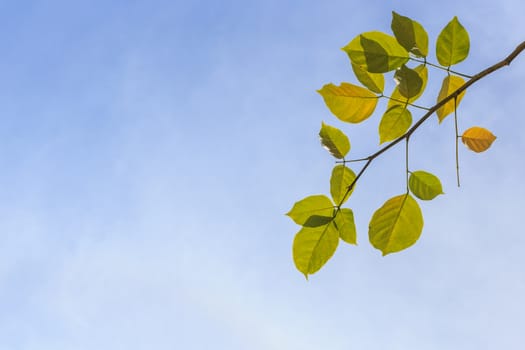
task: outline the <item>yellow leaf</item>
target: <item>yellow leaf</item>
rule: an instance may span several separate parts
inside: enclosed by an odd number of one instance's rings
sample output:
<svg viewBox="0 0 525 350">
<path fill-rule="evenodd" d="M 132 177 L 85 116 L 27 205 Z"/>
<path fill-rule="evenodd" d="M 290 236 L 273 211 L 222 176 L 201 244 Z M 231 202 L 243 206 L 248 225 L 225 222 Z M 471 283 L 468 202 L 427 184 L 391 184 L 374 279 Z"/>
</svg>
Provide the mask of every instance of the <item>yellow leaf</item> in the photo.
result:
<svg viewBox="0 0 525 350">
<path fill-rule="evenodd" d="M 308 275 L 317 272 L 332 256 L 336 250 L 339 242 L 339 233 L 332 221 L 326 225 L 312 228 L 310 227 L 304 227 L 296 234 L 293 244 L 293 258 L 296 268 L 308 278 Z"/>
<path fill-rule="evenodd" d="M 442 100 L 454 92 L 460 87 L 465 84 L 465 80 L 458 76 L 450 75 L 444 78 L 440 92 L 438 96 L 438 102 Z M 452 113 L 459 105 L 466 91 L 463 91 L 459 96 L 458 94 L 456 104 L 453 99 L 452 99 L 446 103 L 440 108 L 436 111 L 440 124 L 445 118 L 445 117 Z"/>
<path fill-rule="evenodd" d="M 356 230 L 355 222 L 353 212 L 351 209 L 346 208 L 342 208 L 336 216 L 335 219 L 335 225 L 339 233 L 340 238 L 347 243 L 357 245 Z"/>
<path fill-rule="evenodd" d="M 408 129 L 412 123 L 412 116 L 409 110 L 404 106 L 399 105 L 395 105 L 388 109 L 383 116 L 380 122 L 379 127 L 380 144 L 386 142 L 391 141 L 403 135 Z"/>
<path fill-rule="evenodd" d="M 403 250 L 414 244 L 419 238 L 421 234 L 423 226 L 423 217 L 418 203 L 408 193 L 402 195 L 396 196 L 388 200 L 374 213 L 369 225 L 369 239 L 372 245 L 377 249 L 381 250 L 384 255 Z"/>
<path fill-rule="evenodd" d="M 351 194 L 351 191 L 345 198 L 345 194 L 347 194 L 348 187 L 355 181 L 356 175 L 352 170 L 344 165 L 336 165 L 333 170 L 330 181 L 330 192 L 334 201 L 337 205 L 341 205 L 348 199 Z"/>
<path fill-rule="evenodd" d="M 362 87 L 347 83 L 343 83 L 339 86 L 331 84 L 326 84 L 322 89 L 318 91 L 322 96 L 327 106 L 336 117 L 343 121 L 353 123 L 358 123 L 368 118 L 374 111 L 379 97 L 367 89 Z"/>
<path fill-rule="evenodd" d="M 475 126 L 468 129 L 463 133 L 462 138 L 462 142 L 471 150 L 478 153 L 485 151 L 489 148 L 496 138 L 490 131 L 484 128 Z"/>
</svg>

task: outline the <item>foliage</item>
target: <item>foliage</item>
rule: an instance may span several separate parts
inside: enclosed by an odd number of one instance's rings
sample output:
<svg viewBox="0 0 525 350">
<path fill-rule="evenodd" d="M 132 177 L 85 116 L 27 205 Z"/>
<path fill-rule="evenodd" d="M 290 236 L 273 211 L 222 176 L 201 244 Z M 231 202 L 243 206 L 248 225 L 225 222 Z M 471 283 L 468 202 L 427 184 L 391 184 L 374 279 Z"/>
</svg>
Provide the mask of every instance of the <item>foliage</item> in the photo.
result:
<svg viewBox="0 0 525 350">
<path fill-rule="evenodd" d="M 338 86 L 331 83 L 325 85 L 318 91 L 330 111 L 341 121 L 349 123 L 362 123 L 375 112 L 379 99 L 385 98 L 389 100 L 378 126 L 379 144 L 388 143 L 376 152 L 364 158 L 347 160 L 351 147 L 349 139 L 343 131 L 322 122 L 319 134 L 321 143 L 337 161 L 330 178 L 330 198 L 324 195 L 309 196 L 295 203 L 287 215 L 296 223 L 302 227 L 293 240 L 293 259 L 298 270 L 306 276 L 315 273 L 332 257 L 338 246 L 339 240 L 355 245 L 357 241 L 353 210 L 341 207 L 351 196 L 357 182 L 372 161 L 400 142 L 405 140 L 406 160 L 406 191 L 386 201 L 372 216 L 369 226 L 369 242 L 384 255 L 404 250 L 416 243 L 423 230 L 423 216 L 417 200 L 431 200 L 444 193 L 438 177 L 425 170 L 411 171 L 408 163 L 410 135 L 435 113 L 440 124 L 448 115 L 454 115 L 456 131 L 456 161 L 458 165 L 458 143 L 459 137 L 469 150 L 476 152 L 486 151 L 496 138 L 489 130 L 476 126 L 469 128 L 460 137 L 457 124 L 457 109 L 468 87 L 485 76 L 510 63 L 525 47 L 525 42 L 520 45 L 505 59 L 473 76 L 453 71 L 450 67 L 467 59 L 470 49 L 470 39 L 467 31 L 455 16 L 437 36 L 435 51 L 438 63 L 428 62 L 429 42 L 428 34 L 421 24 L 407 17 L 393 12 L 391 24 L 393 35 L 375 31 L 371 31 L 360 34 L 343 47 L 350 60 L 352 70 L 362 86 L 344 82 Z M 434 106 L 429 108 L 413 104 L 426 90 L 429 68 L 443 70 L 445 74 Z M 386 73 L 391 73 L 397 85 L 389 96 L 384 94 Z M 364 166 L 356 174 L 348 165 L 357 162 L 364 162 Z M 412 116 L 415 109 L 424 110 L 424 115 L 414 123 Z M 459 186 L 459 169 L 457 174 Z"/>
</svg>

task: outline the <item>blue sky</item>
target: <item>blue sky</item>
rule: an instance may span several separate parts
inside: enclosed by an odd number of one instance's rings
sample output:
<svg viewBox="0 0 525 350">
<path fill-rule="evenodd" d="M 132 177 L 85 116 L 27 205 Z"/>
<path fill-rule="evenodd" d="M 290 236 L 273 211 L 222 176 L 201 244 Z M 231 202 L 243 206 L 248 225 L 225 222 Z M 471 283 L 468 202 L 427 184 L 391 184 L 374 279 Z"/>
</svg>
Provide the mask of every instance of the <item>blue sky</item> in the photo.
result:
<svg viewBox="0 0 525 350">
<path fill-rule="evenodd" d="M 525 189 L 523 185 L 525 56 L 468 90 L 460 109 L 460 129 L 479 124 L 490 129 L 499 137 L 488 152 L 480 155 L 461 149 L 462 188 L 455 188 L 453 121 L 429 122 L 412 138 L 411 166 L 430 171 L 441 177 L 446 195 L 422 206 L 426 224 L 420 241 L 408 251 L 383 257 L 367 243 L 367 223 L 373 212 L 388 198 L 404 191 L 403 149 L 396 149 L 371 167 L 350 200 L 358 227 L 358 247 L 341 245 L 331 261 L 307 283 L 291 260 L 291 244 L 298 227 L 284 215 L 296 200 L 310 194 L 327 193 L 332 159 L 319 145 L 317 133 L 322 120 L 345 130 L 351 138 L 353 154 L 359 158 L 377 149 L 376 116 L 362 125 L 343 125 L 330 114 L 316 90 L 327 82 L 355 81 L 342 47 L 361 31 L 388 30 L 392 10 L 420 21 L 429 32 L 432 45 L 441 28 L 456 14 L 470 33 L 472 46 L 470 57 L 456 69 L 472 74 L 501 59 L 525 38 L 524 7 L 520 0 L 423 2 L 419 1 L 203 1 L 0 1 L 0 116 L 0 350 L 161 349 L 455 349 L 520 349 L 524 341 L 525 287 L 522 222 Z M 434 85 L 420 101 L 432 105 L 439 88 Z M 439 71 L 430 77 L 440 82 Z"/>
</svg>

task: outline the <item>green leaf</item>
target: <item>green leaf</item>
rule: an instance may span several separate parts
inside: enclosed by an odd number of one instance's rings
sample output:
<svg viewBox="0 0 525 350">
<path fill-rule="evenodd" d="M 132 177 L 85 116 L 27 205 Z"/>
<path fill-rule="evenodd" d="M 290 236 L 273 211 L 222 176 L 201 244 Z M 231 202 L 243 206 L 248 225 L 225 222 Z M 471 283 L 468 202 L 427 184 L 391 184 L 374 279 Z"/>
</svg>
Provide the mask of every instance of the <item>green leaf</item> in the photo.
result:
<svg viewBox="0 0 525 350">
<path fill-rule="evenodd" d="M 408 51 L 400 45 L 394 37 L 384 33 L 376 31 L 364 33 L 356 37 L 347 45 L 343 49 L 348 55 L 352 63 L 361 67 L 371 73 L 383 73 L 397 69 L 408 61 L 409 57 Z"/>
<path fill-rule="evenodd" d="M 395 252 L 403 250 L 411 246 L 417 241 L 421 234 L 423 226 L 423 219 L 421 211 L 417 202 L 408 193 L 391 198 L 388 200 L 374 213 L 369 225 L 369 240 L 374 247 L 382 251 L 383 256 Z"/>
<path fill-rule="evenodd" d="M 398 84 L 398 89 L 400 94 L 406 98 L 410 99 L 418 95 L 421 91 L 423 84 L 423 80 L 419 75 L 417 71 L 410 69 L 404 65 L 395 72 L 394 78 Z"/>
<path fill-rule="evenodd" d="M 465 83 L 464 79 L 458 76 L 450 75 L 445 77 L 443 81 L 442 86 L 439 93 L 437 101 L 439 102 L 454 92 Z M 438 117 L 440 123 L 450 114 L 458 107 L 466 91 L 464 91 L 457 96 L 456 105 L 453 98 L 450 100 L 437 110 L 436 113 Z"/>
<path fill-rule="evenodd" d="M 436 45 L 436 55 L 439 63 L 443 66 L 449 67 L 462 61 L 468 56 L 470 45 L 469 37 L 468 33 L 455 16 L 445 27 L 441 32 L 438 37 Z"/>
<path fill-rule="evenodd" d="M 356 176 L 354 172 L 349 168 L 343 165 L 336 165 L 333 169 L 330 181 L 330 192 L 333 199 L 336 204 L 339 205 L 343 204 L 346 201 L 353 191 L 353 190 L 345 197 L 344 197 L 350 184 L 355 180 Z"/>
<path fill-rule="evenodd" d="M 322 226 L 327 224 L 333 220 L 333 217 L 324 216 L 316 215 L 312 215 L 304 222 L 303 227 L 315 227 Z"/>
<path fill-rule="evenodd" d="M 405 106 L 399 105 L 394 105 L 386 111 L 381 120 L 379 126 L 379 130 L 380 144 L 390 141 L 394 140 L 403 135 L 408 129 L 412 123 L 412 117 L 411 113 Z"/>
<path fill-rule="evenodd" d="M 319 133 L 321 143 L 335 158 L 339 159 L 343 159 L 350 150 L 350 142 L 347 136 L 339 129 L 329 125 L 323 123 Z"/>
<path fill-rule="evenodd" d="M 422 84 L 421 88 L 418 94 L 411 98 L 407 98 L 401 94 L 397 85 L 394 90 L 388 103 L 388 108 L 389 108 L 395 105 L 404 105 L 407 100 L 409 104 L 412 103 L 420 97 L 423 93 L 425 89 L 428 79 L 428 70 L 425 65 L 420 65 L 416 67 L 415 66 L 414 71 L 418 73 L 419 77 L 421 78 Z"/>
<path fill-rule="evenodd" d="M 327 106 L 336 117 L 343 121 L 351 123 L 358 123 L 368 118 L 374 111 L 379 97 L 365 88 L 347 83 L 343 83 L 339 86 L 331 84 L 326 84 L 322 89 L 318 91 L 322 96 Z"/>
<path fill-rule="evenodd" d="M 428 54 L 428 34 L 422 26 L 421 24 L 407 17 L 400 15 L 395 12 L 392 12 L 392 17 L 391 28 L 398 42 L 408 51 L 419 57 L 426 57 Z"/>
<path fill-rule="evenodd" d="M 334 206 L 330 199 L 324 195 L 311 195 L 295 203 L 291 210 L 286 215 L 290 217 L 294 222 L 300 225 L 313 226 L 316 224 L 323 224 L 331 220 L 333 214 Z M 329 219 L 323 219 L 318 217 L 323 217 Z"/>
<path fill-rule="evenodd" d="M 462 138 L 462 142 L 471 150 L 478 153 L 485 151 L 490 148 L 491 144 L 495 141 L 496 137 L 492 132 L 487 129 L 475 126 L 468 129 L 463 133 Z"/>
<path fill-rule="evenodd" d="M 333 223 L 313 228 L 305 227 L 300 230 L 295 237 L 293 244 L 293 257 L 296 268 L 308 278 L 308 275 L 317 272 L 332 256 L 337 248 L 339 241 L 339 234 Z"/>
<path fill-rule="evenodd" d="M 353 212 L 351 209 L 343 208 L 338 213 L 335 218 L 335 225 L 339 233 L 339 237 L 344 241 L 350 244 L 357 245 L 356 233 L 356 229 Z"/>
<path fill-rule="evenodd" d="M 412 193 L 418 198 L 422 200 L 430 200 L 434 199 L 437 195 L 443 194 L 442 186 L 439 178 L 432 174 L 424 171 L 414 171 L 416 172 L 411 172 L 409 180 L 409 188 Z"/>
<path fill-rule="evenodd" d="M 352 68 L 355 75 L 358 80 L 366 87 L 371 91 L 379 94 L 383 93 L 384 87 L 385 82 L 383 74 L 375 73 L 369 73 L 363 68 L 353 63 L 351 64 Z"/>
</svg>

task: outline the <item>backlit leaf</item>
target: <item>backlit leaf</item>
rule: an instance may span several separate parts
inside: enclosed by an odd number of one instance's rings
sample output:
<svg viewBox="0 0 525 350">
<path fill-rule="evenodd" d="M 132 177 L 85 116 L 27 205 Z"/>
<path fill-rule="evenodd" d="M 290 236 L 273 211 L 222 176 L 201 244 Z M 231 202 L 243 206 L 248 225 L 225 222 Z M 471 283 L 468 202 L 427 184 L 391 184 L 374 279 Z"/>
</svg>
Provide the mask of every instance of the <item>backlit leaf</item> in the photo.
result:
<svg viewBox="0 0 525 350">
<path fill-rule="evenodd" d="M 308 278 L 308 275 L 317 272 L 332 256 L 337 248 L 339 241 L 339 234 L 333 222 L 326 225 L 313 228 L 307 227 L 302 228 L 296 235 L 293 244 L 293 257 L 296 268 Z"/>
<path fill-rule="evenodd" d="M 330 192 L 333 199 L 336 204 L 340 205 L 346 201 L 351 194 L 353 190 L 345 197 L 344 197 L 350 184 L 355 180 L 356 176 L 354 172 L 349 168 L 343 165 L 336 165 L 333 169 L 330 181 Z"/>
<path fill-rule="evenodd" d="M 388 103 L 388 108 L 389 108 L 395 105 L 404 105 L 407 99 L 409 103 L 412 103 L 420 97 L 423 93 L 426 87 L 428 79 L 428 70 L 425 65 L 419 65 L 413 69 L 417 72 L 422 82 L 421 88 L 418 94 L 413 97 L 408 99 L 401 94 L 397 85 L 394 90 Z"/>
<path fill-rule="evenodd" d="M 392 12 L 392 19 L 391 28 L 398 42 L 408 51 L 419 57 L 426 57 L 428 53 L 428 34 L 422 26 L 421 24 L 407 17 L 399 15 L 395 12 Z"/>
<path fill-rule="evenodd" d="M 458 76 L 449 75 L 444 78 L 441 89 L 439 93 L 437 101 L 439 102 L 454 92 L 465 83 L 464 79 Z M 436 113 L 438 117 L 440 123 L 450 114 L 454 112 L 455 106 L 458 107 L 465 93 L 464 91 L 457 96 L 457 100 L 455 105 L 454 99 L 450 100 L 437 110 Z"/>
<path fill-rule="evenodd" d="M 350 142 L 347 136 L 339 129 L 329 125 L 323 123 L 319 133 L 321 143 L 335 158 L 339 159 L 343 159 L 350 150 Z"/>
<path fill-rule="evenodd" d="M 322 219 L 325 218 L 331 218 L 333 214 L 334 206 L 331 200 L 324 195 L 311 195 L 295 203 L 291 210 L 286 215 L 290 217 L 296 224 L 303 225 L 312 226 L 325 224 L 328 219 Z"/>
<path fill-rule="evenodd" d="M 443 66 L 447 67 L 458 63 L 464 60 L 468 56 L 470 45 L 469 37 L 468 33 L 455 16 L 444 28 L 439 35 L 436 44 L 436 55 L 439 63 Z"/>
<path fill-rule="evenodd" d="M 353 63 L 352 64 L 352 69 L 355 75 L 359 81 L 366 87 L 370 90 L 376 93 L 382 93 L 384 89 L 385 80 L 383 74 L 375 73 L 369 73 L 363 68 Z"/>
<path fill-rule="evenodd" d="M 439 178 L 432 174 L 424 171 L 414 171 L 416 172 L 411 172 L 409 180 L 409 187 L 411 192 L 418 198 L 422 200 L 430 200 L 434 199 L 437 195 L 443 194 L 442 186 Z"/>
<path fill-rule="evenodd" d="M 379 126 L 379 130 L 380 144 L 396 139 L 404 134 L 412 124 L 412 115 L 408 109 L 401 105 L 394 105 L 387 110 L 383 116 L 380 122 Z"/>
<path fill-rule="evenodd" d="M 362 87 L 347 83 L 341 83 L 340 87 L 329 83 L 322 88 L 322 89 L 318 91 L 322 96 L 327 106 L 334 115 L 343 121 L 353 123 L 358 123 L 368 118 L 374 111 L 377 104 L 378 98 L 374 93 Z"/>
<path fill-rule="evenodd" d="M 356 233 L 356 229 L 353 212 L 351 209 L 343 208 L 339 212 L 335 218 L 335 225 L 339 233 L 339 237 L 344 241 L 350 244 L 357 245 Z"/>
<path fill-rule="evenodd" d="M 352 63 L 361 67 L 371 73 L 384 73 L 398 68 L 407 62 L 409 58 L 408 52 L 397 41 L 394 37 L 384 33 L 376 31 L 362 33 L 356 37 L 347 45 L 343 49 L 348 55 Z"/>
<path fill-rule="evenodd" d="M 462 142 L 471 150 L 478 153 L 487 150 L 497 137 L 490 132 L 490 131 L 484 128 L 475 126 L 468 129 L 463 133 L 462 138 Z"/>
<path fill-rule="evenodd" d="M 400 94 L 406 98 L 412 98 L 418 95 L 421 91 L 423 84 L 423 80 L 419 75 L 417 71 L 410 69 L 404 65 L 395 72 L 394 78 L 398 84 L 397 86 Z"/>
<path fill-rule="evenodd" d="M 369 225 L 369 238 L 372 245 L 377 249 L 381 250 L 383 255 L 403 250 L 411 246 L 417 241 L 421 234 L 423 226 L 423 219 L 421 211 L 418 204 L 415 199 L 407 193 L 392 198 L 388 200 L 374 213 Z"/>
</svg>

